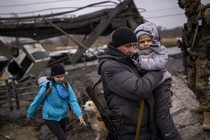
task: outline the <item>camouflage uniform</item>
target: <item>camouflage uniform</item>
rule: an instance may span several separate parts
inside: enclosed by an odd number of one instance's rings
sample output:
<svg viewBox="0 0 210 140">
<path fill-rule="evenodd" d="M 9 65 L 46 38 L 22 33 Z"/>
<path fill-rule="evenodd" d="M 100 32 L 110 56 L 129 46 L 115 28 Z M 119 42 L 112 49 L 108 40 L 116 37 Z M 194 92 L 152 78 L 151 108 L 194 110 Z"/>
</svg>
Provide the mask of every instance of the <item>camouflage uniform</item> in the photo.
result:
<svg viewBox="0 0 210 140">
<path fill-rule="evenodd" d="M 188 85 L 189 87 L 196 95 L 201 104 L 202 112 L 204 112 L 204 122 L 202 126 L 204 130 L 210 130 L 210 89 L 208 83 L 208 78 L 210 75 L 210 4 L 204 6 L 200 1 L 201 0 L 179 0 L 178 3 L 181 8 L 185 10 L 185 14 L 187 18 L 187 23 L 184 24 L 183 41 L 189 49 L 189 55 L 187 59 L 187 75 Z M 209 119 L 205 121 L 206 112 L 207 112 Z M 207 127 L 203 125 L 207 123 Z"/>
</svg>

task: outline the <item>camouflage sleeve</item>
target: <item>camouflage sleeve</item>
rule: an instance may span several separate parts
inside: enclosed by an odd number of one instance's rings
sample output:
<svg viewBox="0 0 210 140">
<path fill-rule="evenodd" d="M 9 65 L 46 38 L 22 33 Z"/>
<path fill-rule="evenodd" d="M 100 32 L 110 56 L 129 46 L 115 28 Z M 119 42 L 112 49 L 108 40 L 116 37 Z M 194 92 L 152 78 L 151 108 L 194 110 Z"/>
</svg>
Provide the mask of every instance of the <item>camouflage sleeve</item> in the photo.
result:
<svg viewBox="0 0 210 140">
<path fill-rule="evenodd" d="M 209 27 L 210 27 L 210 8 L 206 8 L 204 15 L 204 17 Z"/>
</svg>

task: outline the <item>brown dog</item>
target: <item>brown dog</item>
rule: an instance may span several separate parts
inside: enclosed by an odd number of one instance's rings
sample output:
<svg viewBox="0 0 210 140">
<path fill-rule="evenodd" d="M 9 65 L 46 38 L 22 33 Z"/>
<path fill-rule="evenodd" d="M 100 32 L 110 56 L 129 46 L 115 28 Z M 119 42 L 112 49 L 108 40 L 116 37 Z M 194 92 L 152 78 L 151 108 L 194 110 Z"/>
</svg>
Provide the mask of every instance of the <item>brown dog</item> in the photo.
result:
<svg viewBox="0 0 210 140">
<path fill-rule="evenodd" d="M 97 108 L 93 102 L 94 101 L 87 101 L 83 107 L 84 111 L 86 112 L 88 116 L 88 120 L 90 124 L 92 129 L 96 132 L 97 138 L 96 136 L 95 140 L 105 140 L 108 133 L 108 131 L 106 127 L 105 126 L 103 121 L 99 121 L 98 118 L 99 116 L 100 118 L 100 114 Z"/>
</svg>

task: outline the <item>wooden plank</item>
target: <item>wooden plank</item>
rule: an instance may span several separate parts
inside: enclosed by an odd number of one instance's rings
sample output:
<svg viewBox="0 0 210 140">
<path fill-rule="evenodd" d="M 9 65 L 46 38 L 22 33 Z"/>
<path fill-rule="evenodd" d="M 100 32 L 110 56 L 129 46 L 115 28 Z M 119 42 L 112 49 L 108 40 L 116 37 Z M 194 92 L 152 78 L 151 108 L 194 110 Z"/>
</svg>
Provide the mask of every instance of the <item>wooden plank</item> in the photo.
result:
<svg viewBox="0 0 210 140">
<path fill-rule="evenodd" d="M 13 110 L 13 106 L 11 98 L 11 93 L 8 87 L 9 87 L 8 79 L 7 81 L 6 79 L 5 84 L 6 91 L 8 103 L 10 110 Z"/>
</svg>

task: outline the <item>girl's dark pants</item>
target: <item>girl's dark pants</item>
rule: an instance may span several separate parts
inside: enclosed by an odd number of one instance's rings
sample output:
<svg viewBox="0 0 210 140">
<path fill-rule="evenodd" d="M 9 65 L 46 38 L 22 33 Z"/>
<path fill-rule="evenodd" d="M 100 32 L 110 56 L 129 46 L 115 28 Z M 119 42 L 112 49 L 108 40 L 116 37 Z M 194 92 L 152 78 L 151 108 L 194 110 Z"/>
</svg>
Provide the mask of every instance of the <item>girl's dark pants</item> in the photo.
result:
<svg viewBox="0 0 210 140">
<path fill-rule="evenodd" d="M 64 118 L 63 119 L 59 121 L 47 120 L 46 119 L 46 123 L 51 132 L 57 137 L 57 140 L 66 140 L 66 136 L 65 131 L 66 133 L 66 126 L 67 120 L 68 119 Z"/>
</svg>

